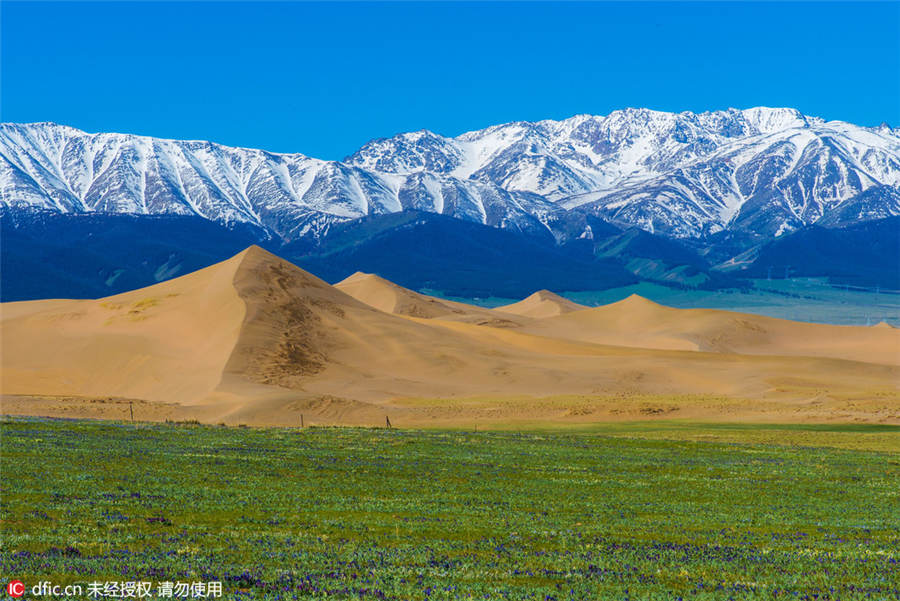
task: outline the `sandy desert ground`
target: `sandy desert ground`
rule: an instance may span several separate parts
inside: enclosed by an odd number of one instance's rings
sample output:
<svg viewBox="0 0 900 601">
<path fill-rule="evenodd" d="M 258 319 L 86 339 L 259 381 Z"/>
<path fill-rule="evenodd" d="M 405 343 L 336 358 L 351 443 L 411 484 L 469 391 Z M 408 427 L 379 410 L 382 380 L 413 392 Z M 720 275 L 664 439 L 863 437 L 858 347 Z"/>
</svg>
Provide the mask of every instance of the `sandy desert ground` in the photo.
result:
<svg viewBox="0 0 900 601">
<path fill-rule="evenodd" d="M 639 297 L 589 309 L 544 290 L 505 308 L 488 309 L 421 295 L 373 275 L 358 273 L 333 286 L 259 248 L 253 247 L 226 261 L 170 281 L 99 300 L 55 300 L 6 303 L 0 307 L 2 413 L 124 419 L 179 420 L 258 425 L 299 425 L 301 413 L 306 424 L 382 425 L 388 415 L 395 426 L 503 427 L 667 418 L 700 421 L 856 421 L 900 424 L 900 330 L 889 327 L 827 326 L 712 310 L 668 308 Z"/>
</svg>

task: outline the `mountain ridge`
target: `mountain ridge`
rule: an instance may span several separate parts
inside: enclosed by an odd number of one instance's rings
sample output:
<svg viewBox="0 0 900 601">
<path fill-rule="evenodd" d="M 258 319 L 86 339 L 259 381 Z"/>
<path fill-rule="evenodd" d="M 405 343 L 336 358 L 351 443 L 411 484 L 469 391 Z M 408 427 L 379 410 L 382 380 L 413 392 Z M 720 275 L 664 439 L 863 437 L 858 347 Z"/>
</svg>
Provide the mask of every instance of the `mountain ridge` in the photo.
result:
<svg viewBox="0 0 900 601">
<path fill-rule="evenodd" d="M 372 140 L 342 161 L 328 161 L 297 153 L 279 153 L 196 140 L 173 140 L 127 134 L 91 133 L 54 123 L 0 124 L 0 204 L 11 208 L 38 207 L 63 213 L 88 212 L 195 215 L 225 224 L 250 223 L 285 241 L 322 238 L 335 223 L 412 208 L 523 233 L 551 235 L 559 242 L 591 235 L 585 216 L 593 215 L 622 226 L 633 226 L 669 237 L 696 239 L 721 231 L 744 232 L 758 240 L 768 240 L 819 221 L 832 226 L 900 214 L 900 133 L 886 126 L 866 127 L 804 115 L 795 109 L 758 107 L 752 109 L 676 113 L 628 108 L 604 116 L 578 115 L 562 120 L 504 123 L 450 137 L 423 130 Z"/>
</svg>

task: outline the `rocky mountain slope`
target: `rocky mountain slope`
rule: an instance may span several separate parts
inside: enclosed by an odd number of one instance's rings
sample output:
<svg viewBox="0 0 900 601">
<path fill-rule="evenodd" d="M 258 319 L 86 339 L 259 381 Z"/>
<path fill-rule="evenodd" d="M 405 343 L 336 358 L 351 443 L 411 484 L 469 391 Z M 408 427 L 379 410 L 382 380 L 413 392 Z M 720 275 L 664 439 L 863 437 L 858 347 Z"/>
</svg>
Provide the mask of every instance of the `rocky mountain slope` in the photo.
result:
<svg viewBox="0 0 900 601">
<path fill-rule="evenodd" d="M 180 141 L 111 133 L 91 134 L 53 123 L 0 124 L 0 204 L 12 210 L 37 208 L 61 213 L 113 213 L 198 216 L 227 225 L 252 225 L 283 241 L 320 240 L 336 222 L 415 209 L 529 234 L 552 234 L 556 242 L 593 236 L 587 216 L 671 237 L 695 238 L 730 230 L 763 241 L 817 222 L 833 227 L 900 214 L 900 131 L 886 126 L 867 128 L 803 115 L 794 109 L 759 108 L 701 113 L 670 113 L 630 108 L 603 116 L 580 115 L 562 121 L 514 122 L 447 138 L 424 130 L 370 142 L 343 161 L 326 161 L 297 154 L 281 154 L 198 141 Z"/>
</svg>

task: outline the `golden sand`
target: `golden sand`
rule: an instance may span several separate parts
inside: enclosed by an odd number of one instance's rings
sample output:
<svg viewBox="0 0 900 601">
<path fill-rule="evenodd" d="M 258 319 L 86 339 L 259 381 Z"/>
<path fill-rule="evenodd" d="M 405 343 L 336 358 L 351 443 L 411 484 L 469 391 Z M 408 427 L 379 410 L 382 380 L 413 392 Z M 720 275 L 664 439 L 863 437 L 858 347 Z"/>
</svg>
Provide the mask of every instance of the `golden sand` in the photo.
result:
<svg viewBox="0 0 900 601">
<path fill-rule="evenodd" d="M 723 311 L 672 309 L 636 296 L 604 307 L 586 308 L 544 290 L 516 304 L 493 310 L 428 297 L 369 274 L 355 274 L 334 287 L 256 246 L 228 260 L 168 282 L 98 300 L 56 300 L 9 303 L 0 306 L 2 413 L 123 419 L 135 411 L 137 420 L 194 419 L 206 422 L 297 425 L 302 413 L 307 424 L 382 424 L 386 414 L 396 426 L 469 426 L 474 422 L 501 424 L 558 423 L 643 419 L 826 421 L 831 420 L 900 423 L 900 329 L 809 324 Z"/>
</svg>

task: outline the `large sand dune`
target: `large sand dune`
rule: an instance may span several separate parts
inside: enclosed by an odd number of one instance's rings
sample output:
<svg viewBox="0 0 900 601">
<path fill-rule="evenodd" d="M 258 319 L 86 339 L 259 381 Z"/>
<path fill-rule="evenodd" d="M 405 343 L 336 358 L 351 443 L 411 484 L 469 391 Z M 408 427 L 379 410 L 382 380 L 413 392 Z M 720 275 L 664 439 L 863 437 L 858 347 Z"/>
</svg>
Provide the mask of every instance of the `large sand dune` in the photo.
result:
<svg viewBox="0 0 900 601">
<path fill-rule="evenodd" d="M 407 289 L 374 274 L 356 272 L 344 280 L 336 284 L 335 287 L 362 302 L 383 312 L 411 317 L 448 320 L 500 327 L 510 327 L 521 326 L 529 321 L 518 318 L 519 312 L 504 312 L 502 308 L 493 310 L 445 299 L 440 299 Z"/>
<path fill-rule="evenodd" d="M 895 329 L 854 326 L 838 326 L 790 321 L 762 316 L 707 309 L 677 309 L 661 305 L 635 295 L 616 303 L 566 314 L 532 324 L 524 330 L 534 333 L 596 343 L 646 348 L 686 350 L 762 355 L 793 355 L 827 357 L 900 366 L 900 337 Z"/>
<path fill-rule="evenodd" d="M 497 307 L 500 311 L 529 317 L 540 318 L 552 317 L 584 309 L 585 307 L 547 290 L 540 290 L 523 300 L 503 307 Z"/>
<path fill-rule="evenodd" d="M 421 294 L 397 285 L 374 274 L 357 272 L 335 285 L 336 288 L 361 301 L 386 313 L 427 318 L 443 317 L 456 315 L 464 313 L 465 309 L 461 308 L 457 304 Z"/>
<path fill-rule="evenodd" d="M 608 419 L 642 419 L 662 416 L 701 419 L 852 419 L 900 422 L 898 397 L 900 330 L 876 328 L 848 328 L 796 323 L 718 311 L 681 311 L 634 298 L 610 306 L 587 309 L 546 293 L 498 311 L 427 297 L 367 274 L 355 274 L 335 287 L 254 246 L 225 262 L 158 285 L 99 300 L 54 300 L 4 304 L 1 310 L 3 413 L 122 418 L 132 402 L 139 419 L 197 419 L 210 422 L 296 425 L 302 413 L 308 423 L 381 424 L 386 413 L 399 425 L 450 425 L 584 422 Z"/>
</svg>

